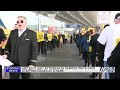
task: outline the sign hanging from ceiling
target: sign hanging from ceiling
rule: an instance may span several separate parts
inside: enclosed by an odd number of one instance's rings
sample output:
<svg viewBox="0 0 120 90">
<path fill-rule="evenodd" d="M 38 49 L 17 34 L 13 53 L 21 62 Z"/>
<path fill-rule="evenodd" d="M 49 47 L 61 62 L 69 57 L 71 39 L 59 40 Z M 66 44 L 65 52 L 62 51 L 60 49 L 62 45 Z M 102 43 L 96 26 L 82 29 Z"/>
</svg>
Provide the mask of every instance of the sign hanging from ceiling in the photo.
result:
<svg viewBox="0 0 120 90">
<path fill-rule="evenodd" d="M 97 23 L 100 24 L 109 24 L 109 19 L 110 21 L 109 17 L 110 19 L 110 12 L 108 11 L 99 11 L 98 14 Z"/>
<path fill-rule="evenodd" d="M 52 33 L 57 32 L 57 28 L 52 26 L 49 26 L 48 28 L 48 32 Z"/>
<path fill-rule="evenodd" d="M 79 24 L 65 24 L 65 28 L 81 28 L 81 25 Z"/>
</svg>

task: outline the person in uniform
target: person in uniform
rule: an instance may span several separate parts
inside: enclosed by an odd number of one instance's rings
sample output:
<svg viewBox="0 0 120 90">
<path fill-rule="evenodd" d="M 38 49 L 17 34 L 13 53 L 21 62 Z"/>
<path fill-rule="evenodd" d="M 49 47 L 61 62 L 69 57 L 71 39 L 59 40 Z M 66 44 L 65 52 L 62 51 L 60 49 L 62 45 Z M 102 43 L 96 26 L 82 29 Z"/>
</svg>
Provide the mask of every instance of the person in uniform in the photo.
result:
<svg viewBox="0 0 120 90">
<path fill-rule="evenodd" d="M 27 28 L 27 21 L 26 17 L 22 16 L 18 16 L 17 19 L 17 28 L 19 29 L 12 30 L 8 39 L 8 41 L 5 47 L 4 56 L 6 55 L 6 59 L 9 55 L 10 56 L 10 60 L 14 65 L 12 66 L 21 66 L 19 67 L 23 66 L 28 67 L 35 66 L 37 61 L 38 49 L 37 36 L 36 32 Z M 19 79 L 20 74 L 21 74 L 23 80 L 24 79 L 30 79 L 30 73 L 14 73 L 10 73 L 10 79 Z"/>
</svg>

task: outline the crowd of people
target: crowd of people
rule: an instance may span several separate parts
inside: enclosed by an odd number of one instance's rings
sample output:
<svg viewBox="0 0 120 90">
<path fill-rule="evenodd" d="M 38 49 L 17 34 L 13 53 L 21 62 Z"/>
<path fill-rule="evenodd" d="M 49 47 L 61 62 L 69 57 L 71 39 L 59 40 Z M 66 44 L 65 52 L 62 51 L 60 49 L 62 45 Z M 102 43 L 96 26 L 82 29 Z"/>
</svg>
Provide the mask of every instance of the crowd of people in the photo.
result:
<svg viewBox="0 0 120 90">
<path fill-rule="evenodd" d="M 120 55 L 119 51 L 120 49 L 120 13 L 117 13 L 114 20 L 115 24 L 113 25 L 106 24 L 103 29 L 103 30 L 98 26 L 95 27 L 93 31 L 93 29 L 89 30 L 86 30 L 84 33 L 80 31 L 78 34 L 70 36 L 70 43 L 71 43 L 75 42 L 79 52 L 79 57 L 80 55 L 85 62 L 84 61 L 84 65 L 85 67 L 90 66 L 90 65 L 94 67 L 100 66 L 101 67 L 115 67 L 115 73 L 113 73 L 105 72 L 103 77 L 103 73 L 93 73 L 89 76 L 92 78 L 98 77 L 96 76 L 99 75 L 99 79 L 120 79 L 120 59 L 119 61 Z M 36 65 L 37 57 L 40 53 L 43 56 L 47 56 L 47 51 L 51 51 L 56 48 L 60 47 L 62 48 L 63 46 L 68 40 L 64 34 L 51 33 L 49 32 L 46 33 L 42 31 L 37 31 L 37 33 L 34 31 L 27 28 L 27 19 L 23 16 L 18 16 L 17 19 L 17 24 L 15 24 L 14 30 L 11 31 L 9 38 L 6 37 L 2 29 L 0 29 L 0 55 L 2 55 L 5 59 L 7 58 L 12 62 L 15 64 L 12 66 L 25 66 L 32 67 Z M 21 74 L 22 78 L 25 79 L 30 79 L 30 73 L 14 73 L 10 73 L 10 79 L 19 79 L 20 74 Z M 2 66 L 0 66 L 0 79 L 2 79 Z M 2 54 L 2 49 L 1 47 L 6 44 L 4 52 Z"/>
<path fill-rule="evenodd" d="M 58 33 L 60 34 L 56 33 L 51 33 L 47 31 L 47 33 L 46 33 L 43 31 L 37 31 L 37 35 L 38 45 L 38 53 L 42 55 L 43 56 L 47 56 L 47 51 L 51 50 L 49 51 L 51 51 L 56 48 L 60 48 L 58 47 L 62 48 L 65 43 L 66 45 L 66 43 L 68 40 L 65 34 Z"/>
<path fill-rule="evenodd" d="M 17 19 L 17 21 L 15 25 L 13 30 L 11 30 L 9 37 L 6 37 L 6 36 L 2 28 L 0 28 L 0 56 L 1 54 L 4 59 L 8 59 L 14 64 L 11 66 L 24 66 L 31 67 L 36 66 L 37 58 L 37 57 L 40 53 L 43 56 L 47 56 L 47 51 L 50 50 L 52 51 L 54 48 L 58 48 L 60 47 L 62 48 L 65 43 L 66 45 L 67 40 L 67 36 L 63 34 L 53 33 L 48 32 L 46 33 L 42 31 L 38 31 L 36 32 L 33 30 L 29 30 L 31 29 L 27 28 L 27 21 L 26 17 L 22 16 L 18 16 Z M 21 78 L 24 79 L 30 79 L 30 73 L 9 73 L 10 77 L 8 78 L 13 79 L 19 79 L 21 74 Z M 2 67 L 0 64 L 0 79 L 2 79 Z M 5 44 L 5 48 L 3 50 L 2 48 Z"/>
<path fill-rule="evenodd" d="M 91 64 L 92 66 L 97 67 L 97 66 L 104 67 L 115 67 L 115 73 L 103 72 L 105 73 L 91 73 L 93 74 L 89 76 L 92 78 L 98 77 L 96 76 L 99 75 L 99 78 L 102 79 L 120 79 L 120 69 L 119 56 L 120 56 L 119 52 L 119 48 L 120 44 L 119 45 L 120 37 L 120 13 L 117 13 L 114 20 L 115 24 L 111 25 L 107 24 L 103 27 L 103 30 L 98 26 L 95 27 L 93 31 L 92 29 L 88 31 L 87 29 L 86 32 L 82 33 L 84 32 L 79 32 L 79 34 L 76 34 L 76 38 L 75 39 L 76 45 L 79 51 L 79 55 L 83 57 L 81 58 L 84 59 L 85 63 L 84 67 L 85 66 L 89 66 L 91 62 Z"/>
</svg>

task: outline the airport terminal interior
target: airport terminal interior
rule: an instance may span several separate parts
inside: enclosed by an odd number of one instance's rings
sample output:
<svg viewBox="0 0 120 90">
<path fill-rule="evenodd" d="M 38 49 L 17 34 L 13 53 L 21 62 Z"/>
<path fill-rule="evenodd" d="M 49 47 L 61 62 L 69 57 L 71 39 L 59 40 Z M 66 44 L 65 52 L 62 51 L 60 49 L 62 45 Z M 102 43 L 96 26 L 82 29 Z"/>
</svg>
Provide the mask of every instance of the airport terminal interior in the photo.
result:
<svg viewBox="0 0 120 90">
<path fill-rule="evenodd" d="M 27 18 L 27 28 L 28 28 L 36 32 L 38 43 L 41 42 L 42 40 L 40 35 L 42 35 L 41 31 L 42 32 L 45 34 L 51 33 L 51 36 L 47 38 L 51 40 L 47 40 L 52 43 L 50 44 L 46 42 L 46 47 L 45 45 L 46 51 L 46 55 L 42 54 L 41 50 L 41 46 L 38 45 L 38 53 L 36 65 L 38 67 L 85 67 L 85 61 L 84 57 L 80 52 L 77 43 L 76 35 L 80 33 L 83 35 L 88 31 L 93 30 L 93 32 L 95 31 L 95 27 L 100 27 L 100 32 L 102 32 L 104 25 L 108 24 L 110 25 L 114 24 L 114 15 L 120 11 L 0 11 L 0 26 L 4 31 L 5 34 L 8 39 L 11 32 L 15 27 L 14 25 L 16 24 L 17 18 L 19 16 L 23 16 Z M 91 77 L 92 72 L 85 72 L 87 71 L 81 72 L 74 72 L 70 71 L 72 72 L 65 72 L 59 73 L 61 72 L 55 73 L 48 72 L 46 73 L 42 72 L 36 73 L 31 73 L 31 74 L 30 78 L 33 79 L 98 79 L 100 78 L 99 73 L 97 73 L 95 78 Z M 90 59 L 89 61 L 89 66 L 87 67 L 91 67 L 92 65 Z M 62 39 L 59 38 L 59 35 L 62 35 Z M 2 48 L 4 51 L 5 46 L 3 46 Z M 56 36 L 56 40 L 54 37 L 52 36 Z M 60 42 L 57 42 L 57 40 L 60 40 Z"/>
</svg>

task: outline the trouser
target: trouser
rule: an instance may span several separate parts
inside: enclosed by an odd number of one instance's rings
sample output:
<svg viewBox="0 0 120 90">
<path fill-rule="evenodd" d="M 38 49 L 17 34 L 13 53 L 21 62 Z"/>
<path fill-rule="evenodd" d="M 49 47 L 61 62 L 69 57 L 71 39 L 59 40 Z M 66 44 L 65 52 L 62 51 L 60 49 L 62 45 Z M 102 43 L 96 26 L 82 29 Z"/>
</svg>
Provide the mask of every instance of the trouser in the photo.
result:
<svg viewBox="0 0 120 90">
<path fill-rule="evenodd" d="M 38 43 L 38 53 L 40 53 L 41 47 L 41 43 L 39 41 Z"/>
<path fill-rule="evenodd" d="M 68 39 L 65 39 L 65 43 L 69 42 L 68 41 Z"/>
<path fill-rule="evenodd" d="M 73 41 L 74 40 L 70 39 L 70 43 L 73 43 Z"/>
<path fill-rule="evenodd" d="M 2 66 L 0 64 L 0 79 L 2 79 Z"/>
<path fill-rule="evenodd" d="M 54 49 L 56 46 L 56 39 L 52 39 L 51 44 L 52 48 Z"/>
<path fill-rule="evenodd" d="M 98 64 L 96 62 L 96 53 L 91 52 L 91 59 L 92 67 L 98 66 Z M 97 73 L 92 73 L 92 76 L 95 77 L 97 76 Z"/>
<path fill-rule="evenodd" d="M 85 67 L 88 63 L 88 67 L 90 62 L 89 59 L 89 52 L 85 51 L 84 53 L 85 57 Z"/>
<path fill-rule="evenodd" d="M 64 38 L 63 40 L 63 44 L 66 44 L 66 40 Z"/>
<path fill-rule="evenodd" d="M 78 42 L 76 40 L 76 45 L 78 49 L 79 47 Z"/>
<path fill-rule="evenodd" d="M 85 52 L 82 52 L 82 60 L 85 60 Z"/>
<path fill-rule="evenodd" d="M 42 55 L 47 55 L 47 42 L 46 41 L 42 41 L 41 44 L 41 51 Z"/>
<path fill-rule="evenodd" d="M 0 79 L 2 79 L 2 66 L 0 64 Z M 2 49 L 0 47 L 0 55 L 2 55 Z"/>
<path fill-rule="evenodd" d="M 52 52 L 52 41 L 48 41 L 47 44 L 47 50 L 51 50 Z"/>
<path fill-rule="evenodd" d="M 59 42 L 59 47 L 63 47 L 63 42 Z"/>
<path fill-rule="evenodd" d="M 59 47 L 59 40 L 57 40 L 57 47 Z"/>
<path fill-rule="evenodd" d="M 79 50 L 79 54 L 80 56 L 82 52 L 81 51 L 81 46 L 77 46 L 80 48 L 78 48 Z"/>
<path fill-rule="evenodd" d="M 108 72 L 105 72 L 105 79 L 110 79 L 110 76 Z M 104 67 L 109 67 L 109 64 L 108 66 L 107 61 L 104 61 Z"/>
<path fill-rule="evenodd" d="M 53 44 L 54 42 L 54 48 L 58 47 L 57 46 L 57 39 L 54 39 Z"/>
<path fill-rule="evenodd" d="M 10 73 L 10 79 L 19 79 L 20 77 L 21 74 L 22 79 L 30 79 L 30 73 Z"/>
<path fill-rule="evenodd" d="M 115 69 L 115 73 L 110 73 L 110 79 L 120 79 L 120 65 L 118 66 L 116 66 Z"/>
<path fill-rule="evenodd" d="M 9 73 L 10 75 L 10 79 L 20 79 L 20 74 L 22 78 L 23 79 L 30 79 L 30 73 L 21 73 L 17 72 L 19 73 Z M 19 65 L 15 64 L 13 66 L 19 67 Z"/>
</svg>

